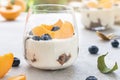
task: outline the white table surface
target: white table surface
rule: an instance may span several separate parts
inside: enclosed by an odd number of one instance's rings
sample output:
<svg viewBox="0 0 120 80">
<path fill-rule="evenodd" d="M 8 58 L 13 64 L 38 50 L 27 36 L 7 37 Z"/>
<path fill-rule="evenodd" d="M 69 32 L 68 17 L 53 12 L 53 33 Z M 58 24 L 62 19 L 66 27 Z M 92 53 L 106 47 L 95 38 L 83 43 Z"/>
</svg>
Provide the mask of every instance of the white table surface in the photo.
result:
<svg viewBox="0 0 120 80">
<path fill-rule="evenodd" d="M 25 74 L 27 76 L 27 80 L 84 80 L 89 76 L 95 76 L 99 79 L 97 80 L 120 80 L 120 48 L 114 49 L 116 48 L 112 48 L 110 42 L 101 41 L 93 31 L 85 30 L 81 24 L 80 19 L 80 15 L 77 15 L 77 21 L 79 29 L 80 45 L 80 50 L 78 58 L 72 66 L 68 68 L 62 70 L 52 71 L 46 71 L 37 69 L 32 67 L 28 65 L 24 59 L 23 54 L 23 49 L 22 51 L 23 46 L 22 42 L 23 38 L 24 27 L 26 14 L 21 14 L 21 16 L 15 21 L 9 21 L 11 22 L 5 21 L 1 16 L 0 19 L 0 55 L 3 55 L 4 53 L 13 52 L 16 57 L 20 58 L 21 62 L 20 66 L 15 68 L 11 68 L 11 70 L 7 73 L 3 79 L 0 79 L 1 80 L 7 80 L 8 77 L 17 75 L 21 74 Z M 117 61 L 119 68 L 118 70 L 113 73 L 109 74 L 102 74 L 97 68 L 97 60 L 98 56 L 99 56 L 106 53 L 107 52 L 109 52 L 108 56 L 106 58 L 106 62 L 110 68 L 111 67 L 113 66 L 115 61 Z M 92 45 L 97 45 L 99 48 L 99 54 L 97 55 L 93 55 L 89 54 L 88 49 L 89 45 L 90 47 Z M 115 33 L 120 34 L 120 28 L 119 26 L 115 26 L 110 30 L 104 32 L 107 33 L 111 33 L 111 32 Z"/>
</svg>

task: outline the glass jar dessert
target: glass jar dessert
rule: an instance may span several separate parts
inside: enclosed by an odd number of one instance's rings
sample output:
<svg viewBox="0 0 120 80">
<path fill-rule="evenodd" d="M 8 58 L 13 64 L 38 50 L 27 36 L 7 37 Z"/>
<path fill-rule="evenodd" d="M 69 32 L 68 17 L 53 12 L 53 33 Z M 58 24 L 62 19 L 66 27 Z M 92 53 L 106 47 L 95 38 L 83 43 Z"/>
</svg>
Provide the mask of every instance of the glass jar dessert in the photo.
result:
<svg viewBox="0 0 120 80">
<path fill-rule="evenodd" d="M 86 3 L 83 9 L 81 9 L 81 20 L 86 29 L 98 31 L 96 30 L 105 30 L 114 26 L 114 12 L 112 8 L 112 3 L 111 2 L 105 3 L 99 3 L 96 1 L 90 1 Z"/>
<path fill-rule="evenodd" d="M 36 5 L 32 7 L 28 14 L 27 21 L 24 38 L 24 52 L 25 52 L 24 56 L 26 60 L 31 66 L 41 69 L 49 70 L 53 70 L 65 68 L 73 64 L 73 63 L 76 59 L 78 55 L 78 36 L 77 29 L 73 12 L 73 10 L 69 7 L 63 5 L 49 4 L 43 4 L 39 5 Z"/>
<path fill-rule="evenodd" d="M 113 0 L 113 7 L 114 11 L 115 15 L 114 13 L 115 17 L 115 22 L 116 24 L 120 24 L 120 0 Z"/>
</svg>

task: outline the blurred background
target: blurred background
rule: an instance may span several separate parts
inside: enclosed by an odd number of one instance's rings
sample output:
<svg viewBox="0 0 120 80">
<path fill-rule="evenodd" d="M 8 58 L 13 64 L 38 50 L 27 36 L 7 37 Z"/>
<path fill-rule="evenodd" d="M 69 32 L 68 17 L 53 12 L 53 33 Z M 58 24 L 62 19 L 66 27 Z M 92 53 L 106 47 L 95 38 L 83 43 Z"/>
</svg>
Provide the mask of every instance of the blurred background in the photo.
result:
<svg viewBox="0 0 120 80">
<path fill-rule="evenodd" d="M 26 0 L 27 6 L 27 11 L 28 9 L 31 5 L 40 4 L 63 4 L 67 5 L 71 3 L 78 3 L 82 1 L 80 0 Z"/>
<path fill-rule="evenodd" d="M 24 11 L 28 11 L 29 7 L 36 4 L 63 4 L 67 5 L 73 3 L 71 2 L 76 3 L 72 5 L 77 5 L 77 3 L 81 2 L 81 0 L 0 0 L 0 6 L 3 6 L 4 5 L 9 1 L 12 3 L 16 2 L 17 1 L 17 2 L 20 1 L 24 2 L 26 6 L 26 10 Z"/>
</svg>

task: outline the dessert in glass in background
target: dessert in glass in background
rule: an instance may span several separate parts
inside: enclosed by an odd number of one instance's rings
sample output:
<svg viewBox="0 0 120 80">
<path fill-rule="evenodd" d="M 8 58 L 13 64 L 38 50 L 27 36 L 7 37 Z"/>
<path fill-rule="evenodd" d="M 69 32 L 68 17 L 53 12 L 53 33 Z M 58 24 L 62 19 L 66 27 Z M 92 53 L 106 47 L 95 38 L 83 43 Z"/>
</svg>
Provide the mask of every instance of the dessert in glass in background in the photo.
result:
<svg viewBox="0 0 120 80">
<path fill-rule="evenodd" d="M 112 7 L 112 3 L 110 2 L 104 3 L 100 3 L 96 1 L 88 1 L 84 6 L 83 10 L 82 8 L 81 11 L 81 20 L 86 29 L 98 31 L 96 30 L 105 30 L 110 28 L 114 26 L 114 13 Z"/>
<path fill-rule="evenodd" d="M 115 15 L 115 22 L 116 24 L 120 24 L 120 0 L 113 0 L 113 7 Z"/>
<path fill-rule="evenodd" d="M 73 64 L 73 63 L 76 59 L 78 55 L 78 39 L 77 28 L 72 8 L 63 5 L 49 4 L 40 4 L 42 5 L 37 5 L 33 6 L 28 14 L 28 18 L 25 31 L 24 40 L 24 50 L 25 54 L 24 55 L 27 62 L 32 66 L 40 69 L 53 70 L 65 68 Z"/>
</svg>

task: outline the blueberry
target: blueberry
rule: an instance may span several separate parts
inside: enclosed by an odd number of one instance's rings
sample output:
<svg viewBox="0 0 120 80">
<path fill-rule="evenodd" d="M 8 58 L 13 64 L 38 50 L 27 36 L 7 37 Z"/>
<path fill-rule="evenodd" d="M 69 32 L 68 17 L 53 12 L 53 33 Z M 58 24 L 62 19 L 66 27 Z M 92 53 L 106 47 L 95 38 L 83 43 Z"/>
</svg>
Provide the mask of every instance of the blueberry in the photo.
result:
<svg viewBox="0 0 120 80">
<path fill-rule="evenodd" d="M 90 76 L 85 79 L 87 80 L 99 80 L 94 76 Z"/>
<path fill-rule="evenodd" d="M 51 40 L 52 39 L 50 35 L 49 34 L 45 34 L 41 36 L 41 40 Z"/>
<path fill-rule="evenodd" d="M 60 29 L 60 27 L 56 26 L 54 26 L 51 31 L 56 31 Z"/>
<path fill-rule="evenodd" d="M 93 45 L 94 46 L 89 47 L 89 49 L 88 49 L 91 54 L 97 54 L 99 50 L 97 46 Z"/>
<path fill-rule="evenodd" d="M 33 35 L 32 30 L 31 32 L 30 30 L 29 35 Z"/>
<path fill-rule="evenodd" d="M 120 43 L 116 40 L 113 40 L 111 43 L 112 47 L 117 48 L 118 48 L 119 44 Z"/>
<path fill-rule="evenodd" d="M 14 61 L 13 62 L 12 67 L 15 67 L 19 66 L 20 62 L 20 59 L 16 57 L 14 57 Z"/>
<path fill-rule="evenodd" d="M 37 41 L 41 40 L 41 37 L 39 36 L 33 36 L 32 38 L 33 40 L 37 40 Z"/>
</svg>

